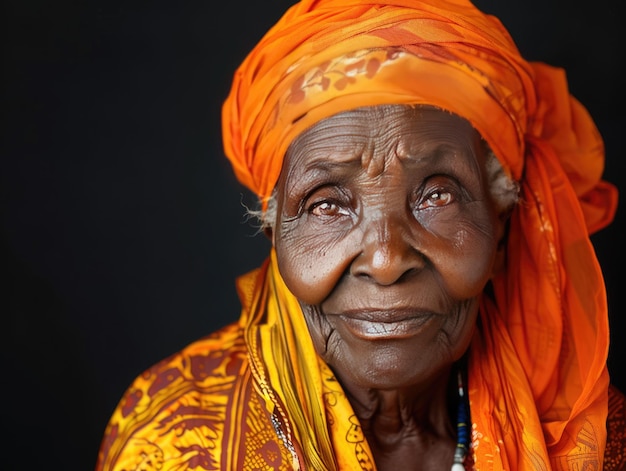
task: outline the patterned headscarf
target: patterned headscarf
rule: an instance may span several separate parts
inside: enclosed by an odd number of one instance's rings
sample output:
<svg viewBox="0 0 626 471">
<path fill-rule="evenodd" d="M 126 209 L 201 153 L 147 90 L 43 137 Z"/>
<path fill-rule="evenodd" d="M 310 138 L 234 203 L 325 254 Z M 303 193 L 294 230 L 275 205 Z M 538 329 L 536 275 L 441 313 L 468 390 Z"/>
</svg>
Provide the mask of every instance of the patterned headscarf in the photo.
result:
<svg viewBox="0 0 626 471">
<path fill-rule="evenodd" d="M 520 184 L 520 204 L 513 210 L 506 252 L 506 269 L 492 279 L 495 296 L 481 303 L 480 326 L 470 348 L 469 387 L 473 425 L 473 448 L 478 469 L 571 469 L 572 463 L 601 465 L 606 431 L 608 321 L 604 281 L 588 235 L 612 221 L 617 203 L 617 189 L 603 180 L 604 144 L 586 109 L 569 94 L 564 71 L 544 64 L 525 62 L 502 24 L 464 0 L 394 0 L 387 2 L 360 0 L 304 0 L 290 8 L 253 49 L 236 72 L 230 94 L 223 106 L 223 136 L 225 151 L 239 180 L 265 201 L 274 190 L 288 145 L 304 130 L 324 118 L 356 107 L 386 104 L 429 104 L 465 117 L 486 140 L 508 174 Z"/>
</svg>

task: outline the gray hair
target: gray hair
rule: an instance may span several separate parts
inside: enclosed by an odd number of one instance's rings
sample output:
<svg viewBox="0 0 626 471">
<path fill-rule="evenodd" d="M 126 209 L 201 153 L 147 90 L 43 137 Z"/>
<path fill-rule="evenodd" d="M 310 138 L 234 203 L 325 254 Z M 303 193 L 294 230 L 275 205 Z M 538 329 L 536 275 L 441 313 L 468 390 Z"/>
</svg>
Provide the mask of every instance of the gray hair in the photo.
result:
<svg viewBox="0 0 626 471">
<path fill-rule="evenodd" d="M 499 161 L 491 149 L 487 151 L 486 168 L 490 192 L 495 203 L 498 212 L 508 212 L 519 202 L 519 184 L 507 175 Z M 277 203 L 276 192 L 275 190 L 267 200 L 266 210 L 259 209 L 255 210 L 250 208 L 246 208 L 248 216 L 258 221 L 259 232 L 268 229 L 273 229 L 277 218 Z"/>
</svg>

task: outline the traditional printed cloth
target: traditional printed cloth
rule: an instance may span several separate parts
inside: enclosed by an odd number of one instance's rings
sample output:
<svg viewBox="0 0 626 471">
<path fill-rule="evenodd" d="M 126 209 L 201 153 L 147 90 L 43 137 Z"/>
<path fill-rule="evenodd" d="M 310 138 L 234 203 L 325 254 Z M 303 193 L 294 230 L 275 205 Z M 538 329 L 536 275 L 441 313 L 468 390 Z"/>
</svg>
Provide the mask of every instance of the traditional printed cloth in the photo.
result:
<svg viewBox="0 0 626 471">
<path fill-rule="evenodd" d="M 240 321 L 196 342 L 151 368 L 135 380 L 125 394 L 110 421 L 101 447 L 96 471 L 271 470 L 376 470 L 370 450 L 355 414 L 334 375 L 316 354 L 309 336 L 300 334 L 306 328 L 297 301 L 288 291 L 278 273 L 273 255 L 261 268 L 242 277 L 238 284 L 243 309 Z M 625 435 L 626 399 L 618 390 L 610 389 L 609 439 L 604 461 L 604 471 L 626 470 Z M 296 422 L 306 420 L 302 415 L 310 416 L 320 422 L 312 427 L 325 427 L 329 433 L 320 434 L 329 441 L 315 444 L 308 442 L 307 432 L 303 435 Z M 285 404 L 297 400 L 295 396 L 306 398 L 302 408 L 289 409 Z M 466 469 L 498 469 L 494 467 L 474 465 L 470 456 Z M 304 458 L 307 453 L 321 461 Z M 310 449 L 317 445 L 321 453 Z M 597 445 L 590 441 L 588 450 Z M 591 463 L 596 455 L 589 453 Z"/>
<path fill-rule="evenodd" d="M 524 60 L 501 23 L 464 0 L 304 0 L 292 7 L 254 48 L 236 72 L 231 92 L 223 107 L 223 135 L 225 151 L 239 180 L 266 202 L 277 181 L 286 149 L 296 136 L 319 120 L 352 108 L 384 104 L 433 105 L 464 117 L 480 132 L 511 177 L 520 183 L 521 200 L 511 215 L 505 270 L 491 280 L 493 296 L 484 295 L 480 307 L 479 325 L 469 350 L 468 385 L 472 423 L 472 466 L 479 470 L 537 470 L 602 469 L 606 444 L 609 385 L 606 363 L 609 337 L 605 285 L 589 236 L 610 223 L 616 210 L 617 190 L 603 179 L 604 153 L 603 141 L 586 109 L 569 94 L 563 70 Z M 159 456 L 164 469 L 277 469 L 286 464 L 311 470 L 376 469 L 348 402 L 327 367 L 313 354 L 301 311 L 283 283 L 273 261 L 242 283 L 245 309 L 240 324 L 199 343 L 138 379 L 114 414 L 101 452 L 100 470 L 142 469 Z M 258 445 L 280 465 L 252 461 Z M 142 468 L 133 460 L 144 460 Z"/>
</svg>

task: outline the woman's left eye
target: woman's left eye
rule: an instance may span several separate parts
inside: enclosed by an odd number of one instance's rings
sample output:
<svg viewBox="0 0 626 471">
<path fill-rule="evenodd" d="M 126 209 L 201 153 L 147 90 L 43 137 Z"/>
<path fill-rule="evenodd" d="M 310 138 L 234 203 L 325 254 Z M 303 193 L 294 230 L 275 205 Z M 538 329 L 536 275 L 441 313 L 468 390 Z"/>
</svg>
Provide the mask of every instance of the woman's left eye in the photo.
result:
<svg viewBox="0 0 626 471">
<path fill-rule="evenodd" d="M 451 203 L 455 200 L 453 193 L 449 191 L 442 189 L 438 189 L 427 194 L 425 198 L 421 201 L 417 207 L 418 210 L 424 209 L 442 207 L 447 205 Z"/>
</svg>

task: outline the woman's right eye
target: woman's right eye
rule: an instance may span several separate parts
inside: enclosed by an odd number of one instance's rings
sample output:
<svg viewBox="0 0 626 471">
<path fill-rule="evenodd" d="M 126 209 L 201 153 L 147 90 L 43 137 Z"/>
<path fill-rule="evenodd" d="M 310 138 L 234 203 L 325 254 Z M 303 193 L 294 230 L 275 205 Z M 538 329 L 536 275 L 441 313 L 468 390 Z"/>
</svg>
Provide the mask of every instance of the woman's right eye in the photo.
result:
<svg viewBox="0 0 626 471">
<path fill-rule="evenodd" d="M 309 211 L 312 215 L 323 217 L 343 215 L 347 215 L 349 214 L 347 210 L 336 203 L 331 201 L 326 200 L 324 201 L 316 202 L 310 206 Z"/>
</svg>

